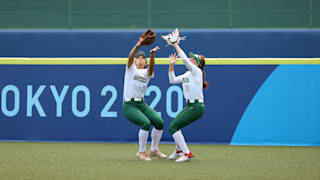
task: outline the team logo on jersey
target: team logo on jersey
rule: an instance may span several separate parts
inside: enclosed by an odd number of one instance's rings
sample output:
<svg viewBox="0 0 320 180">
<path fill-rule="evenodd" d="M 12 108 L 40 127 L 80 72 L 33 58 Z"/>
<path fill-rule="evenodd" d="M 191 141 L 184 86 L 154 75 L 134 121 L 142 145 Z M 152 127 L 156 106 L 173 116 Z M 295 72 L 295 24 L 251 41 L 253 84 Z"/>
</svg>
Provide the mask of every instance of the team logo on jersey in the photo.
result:
<svg viewBox="0 0 320 180">
<path fill-rule="evenodd" d="M 183 78 L 182 81 L 182 83 L 188 83 L 189 82 L 189 78 Z"/>
<path fill-rule="evenodd" d="M 135 75 L 134 78 L 134 80 L 136 80 L 140 82 L 145 83 L 147 82 L 147 78 L 141 76 Z"/>
</svg>

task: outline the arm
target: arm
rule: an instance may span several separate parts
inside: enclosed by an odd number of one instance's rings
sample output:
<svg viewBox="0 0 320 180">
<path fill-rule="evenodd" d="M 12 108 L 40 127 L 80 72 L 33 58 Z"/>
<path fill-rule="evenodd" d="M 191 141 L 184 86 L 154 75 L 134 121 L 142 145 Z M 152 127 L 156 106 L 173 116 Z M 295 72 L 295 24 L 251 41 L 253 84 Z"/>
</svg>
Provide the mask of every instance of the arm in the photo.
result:
<svg viewBox="0 0 320 180">
<path fill-rule="evenodd" d="M 180 57 L 184 63 L 188 70 L 192 71 L 195 68 L 197 68 L 196 65 L 195 65 L 191 62 L 190 61 L 184 52 L 176 42 L 174 45 L 173 43 L 173 46 L 176 50 Z"/>
<path fill-rule="evenodd" d="M 148 38 L 148 34 L 152 31 L 150 30 L 148 30 L 140 36 L 138 41 L 134 47 L 132 49 L 129 54 L 127 66 L 128 70 L 129 69 L 133 63 L 134 59 L 134 57 L 137 51 L 141 45 L 145 42 L 146 38 Z"/>
<path fill-rule="evenodd" d="M 148 69 L 148 75 L 151 76 L 152 76 L 154 70 L 155 58 L 155 52 L 160 49 L 159 46 L 156 46 L 156 47 L 150 50 L 150 61 Z"/>
<path fill-rule="evenodd" d="M 136 44 L 131 50 L 129 54 L 127 66 L 128 68 L 129 69 L 133 63 L 134 59 L 134 57 L 137 51 L 141 45 L 141 43 L 139 40 Z"/>
<path fill-rule="evenodd" d="M 169 56 L 170 62 L 168 76 L 169 74 L 169 82 L 172 84 L 177 84 L 182 83 L 182 76 L 180 76 L 176 77 L 174 71 L 174 64 L 177 62 L 178 58 L 177 60 L 177 56 L 174 52 L 174 54 L 172 54 Z"/>
<path fill-rule="evenodd" d="M 183 77 L 183 75 L 181 75 L 177 77 L 175 75 L 174 71 L 169 71 L 169 80 L 170 84 L 178 84 L 182 83 Z"/>
</svg>

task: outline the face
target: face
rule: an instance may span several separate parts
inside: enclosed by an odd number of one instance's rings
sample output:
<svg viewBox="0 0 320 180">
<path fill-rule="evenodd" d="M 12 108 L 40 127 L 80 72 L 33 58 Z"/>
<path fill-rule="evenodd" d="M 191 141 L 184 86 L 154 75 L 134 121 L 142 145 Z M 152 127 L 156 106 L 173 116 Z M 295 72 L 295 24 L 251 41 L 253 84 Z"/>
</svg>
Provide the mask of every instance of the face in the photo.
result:
<svg viewBox="0 0 320 180">
<path fill-rule="evenodd" d="M 136 58 L 135 63 L 137 68 L 140 69 L 144 69 L 147 63 L 146 60 L 143 56 L 140 56 Z"/>
<path fill-rule="evenodd" d="M 198 61 L 193 58 L 190 58 L 190 61 L 198 67 L 199 66 Z"/>
</svg>

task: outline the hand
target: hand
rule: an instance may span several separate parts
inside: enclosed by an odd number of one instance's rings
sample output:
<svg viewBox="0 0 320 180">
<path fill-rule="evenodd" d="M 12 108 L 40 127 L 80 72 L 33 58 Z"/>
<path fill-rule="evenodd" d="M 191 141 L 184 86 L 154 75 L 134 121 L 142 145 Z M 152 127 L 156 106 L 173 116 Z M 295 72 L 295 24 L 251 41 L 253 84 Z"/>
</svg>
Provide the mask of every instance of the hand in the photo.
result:
<svg viewBox="0 0 320 180">
<path fill-rule="evenodd" d="M 175 53 L 174 53 L 169 56 L 169 60 L 170 64 L 175 64 L 178 60 L 178 55 Z"/>
<path fill-rule="evenodd" d="M 160 49 L 159 46 L 158 46 L 154 47 L 154 48 L 150 50 L 150 54 L 152 54 L 156 52 L 156 51 Z"/>
</svg>

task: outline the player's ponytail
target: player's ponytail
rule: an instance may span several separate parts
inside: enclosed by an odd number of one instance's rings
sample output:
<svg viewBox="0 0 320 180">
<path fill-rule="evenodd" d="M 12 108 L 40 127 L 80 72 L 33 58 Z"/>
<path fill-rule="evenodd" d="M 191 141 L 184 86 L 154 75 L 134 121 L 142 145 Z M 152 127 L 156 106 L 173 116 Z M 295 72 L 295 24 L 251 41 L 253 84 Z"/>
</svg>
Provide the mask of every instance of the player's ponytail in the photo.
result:
<svg viewBox="0 0 320 180">
<path fill-rule="evenodd" d="M 202 55 L 200 55 L 201 67 L 200 68 L 202 71 L 203 75 L 203 79 L 204 79 L 205 74 L 204 70 L 205 64 L 205 57 Z M 203 80 L 203 88 L 206 89 L 208 89 L 209 83 L 208 82 Z"/>
</svg>

